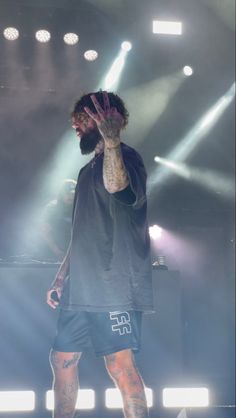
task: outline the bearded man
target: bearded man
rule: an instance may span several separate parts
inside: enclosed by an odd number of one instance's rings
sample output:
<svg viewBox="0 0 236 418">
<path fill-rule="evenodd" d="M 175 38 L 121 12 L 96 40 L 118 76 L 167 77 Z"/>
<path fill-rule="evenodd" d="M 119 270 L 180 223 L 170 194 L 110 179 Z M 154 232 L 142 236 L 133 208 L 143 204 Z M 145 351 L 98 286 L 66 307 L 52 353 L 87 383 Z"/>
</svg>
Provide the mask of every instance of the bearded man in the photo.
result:
<svg viewBox="0 0 236 418">
<path fill-rule="evenodd" d="M 122 395 L 125 418 L 148 418 L 148 411 L 143 382 L 135 364 L 134 355 L 140 348 L 141 321 L 143 312 L 153 312 L 150 245 L 147 221 L 146 172 L 141 156 L 132 148 L 121 142 L 120 134 L 128 122 L 128 113 L 121 98 L 113 93 L 99 92 L 85 94 L 75 105 L 72 115 L 72 125 L 79 139 L 82 154 L 94 153 L 94 158 L 80 170 L 75 195 L 71 244 L 52 285 L 47 294 L 47 303 L 53 308 L 60 307 L 57 333 L 50 356 L 50 360 L 54 376 L 54 389 L 55 401 L 54 418 L 73 418 L 79 385 L 78 376 L 78 365 L 82 354 L 91 346 L 97 356 L 103 356 L 107 370 Z"/>
</svg>

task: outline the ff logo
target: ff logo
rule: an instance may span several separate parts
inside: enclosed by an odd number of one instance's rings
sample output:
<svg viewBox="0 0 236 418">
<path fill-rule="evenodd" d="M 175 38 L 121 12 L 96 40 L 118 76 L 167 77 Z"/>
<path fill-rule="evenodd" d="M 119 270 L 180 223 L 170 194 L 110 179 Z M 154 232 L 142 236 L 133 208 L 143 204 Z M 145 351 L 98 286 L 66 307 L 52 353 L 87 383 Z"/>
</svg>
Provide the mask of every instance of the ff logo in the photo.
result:
<svg viewBox="0 0 236 418">
<path fill-rule="evenodd" d="M 119 332 L 120 335 L 129 334 L 133 331 L 132 330 L 130 322 L 130 316 L 128 312 L 110 312 L 110 318 L 112 322 L 113 320 L 112 331 L 115 332 Z"/>
</svg>

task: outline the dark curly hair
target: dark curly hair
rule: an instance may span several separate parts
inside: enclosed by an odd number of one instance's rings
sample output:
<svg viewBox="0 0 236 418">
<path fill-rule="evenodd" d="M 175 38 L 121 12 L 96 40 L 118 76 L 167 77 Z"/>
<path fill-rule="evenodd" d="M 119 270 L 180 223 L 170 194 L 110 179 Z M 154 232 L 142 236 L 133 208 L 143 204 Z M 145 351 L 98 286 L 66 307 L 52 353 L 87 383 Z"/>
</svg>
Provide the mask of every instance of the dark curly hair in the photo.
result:
<svg viewBox="0 0 236 418">
<path fill-rule="evenodd" d="M 92 92 L 84 95 L 75 103 L 74 108 L 71 114 L 72 117 L 81 112 L 84 112 L 84 107 L 88 107 L 92 112 L 96 112 L 96 110 L 90 96 L 94 95 L 101 106 L 103 109 L 104 104 L 103 95 L 104 92 L 101 90 L 97 92 Z M 122 99 L 117 95 L 111 92 L 108 92 L 109 101 L 111 107 L 115 107 L 120 114 L 121 114 L 124 120 L 124 124 L 123 127 L 125 127 L 128 123 L 129 114 Z"/>
</svg>

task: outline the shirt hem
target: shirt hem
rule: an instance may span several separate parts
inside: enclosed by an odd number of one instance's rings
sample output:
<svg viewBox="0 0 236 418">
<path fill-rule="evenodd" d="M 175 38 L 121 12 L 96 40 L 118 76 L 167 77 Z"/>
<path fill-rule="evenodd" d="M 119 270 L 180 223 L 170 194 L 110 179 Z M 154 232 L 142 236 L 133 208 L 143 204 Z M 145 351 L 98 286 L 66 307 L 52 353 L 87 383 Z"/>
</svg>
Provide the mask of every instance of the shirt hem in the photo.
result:
<svg viewBox="0 0 236 418">
<path fill-rule="evenodd" d="M 74 304 L 71 304 L 67 305 L 63 305 L 59 307 L 64 310 L 91 312 L 105 312 L 122 311 L 120 312 L 129 311 L 140 311 L 146 313 L 154 313 L 155 311 L 154 307 L 149 305 L 147 306 L 142 306 L 124 305 L 100 306 L 80 305 Z"/>
</svg>

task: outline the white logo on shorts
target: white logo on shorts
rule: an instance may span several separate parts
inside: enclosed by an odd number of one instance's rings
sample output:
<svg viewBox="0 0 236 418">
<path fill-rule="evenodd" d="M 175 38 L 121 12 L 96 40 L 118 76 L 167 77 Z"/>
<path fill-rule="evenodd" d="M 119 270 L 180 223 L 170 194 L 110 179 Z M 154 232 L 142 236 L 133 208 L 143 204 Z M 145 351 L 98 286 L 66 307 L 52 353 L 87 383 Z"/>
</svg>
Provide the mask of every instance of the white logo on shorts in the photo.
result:
<svg viewBox="0 0 236 418">
<path fill-rule="evenodd" d="M 113 321 L 112 330 L 114 332 L 119 332 L 120 335 L 129 334 L 132 332 L 132 329 L 130 321 L 130 316 L 129 312 L 109 312 L 111 321 Z"/>
</svg>

